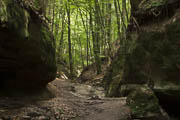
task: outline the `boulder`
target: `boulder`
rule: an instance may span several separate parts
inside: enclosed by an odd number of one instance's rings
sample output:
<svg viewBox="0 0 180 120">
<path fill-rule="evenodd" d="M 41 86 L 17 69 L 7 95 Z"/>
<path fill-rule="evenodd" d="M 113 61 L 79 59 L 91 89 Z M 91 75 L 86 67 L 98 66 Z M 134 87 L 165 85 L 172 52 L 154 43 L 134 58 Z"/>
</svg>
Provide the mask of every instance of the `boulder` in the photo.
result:
<svg viewBox="0 0 180 120">
<path fill-rule="evenodd" d="M 85 67 L 77 79 L 77 81 L 83 82 L 87 82 L 91 83 L 99 81 L 101 82 L 104 75 L 111 62 L 111 59 L 108 57 L 100 56 L 101 64 L 101 73 L 97 74 L 97 70 L 96 65 L 97 64 L 93 63 Z"/>
<path fill-rule="evenodd" d="M 128 94 L 127 99 L 126 101 L 128 106 L 130 107 L 131 111 L 131 115 L 133 119 L 148 120 L 169 120 L 169 118 L 167 114 L 163 111 L 159 105 L 158 100 L 153 91 L 148 87 L 144 85 L 145 86 L 140 86 L 135 88 L 135 90 L 131 91 L 129 95 Z"/>
<path fill-rule="evenodd" d="M 23 1 L 20 3 L 14 0 L 0 0 L 0 37 L 1 35 L 0 42 L 0 88 L 36 88 L 43 87 L 49 82 L 55 79 L 56 73 L 55 49 L 55 47 L 53 40 L 53 36 L 49 29 L 47 24 L 44 20 L 40 18 L 36 11 L 33 10 L 30 6 L 23 4 Z"/>
</svg>

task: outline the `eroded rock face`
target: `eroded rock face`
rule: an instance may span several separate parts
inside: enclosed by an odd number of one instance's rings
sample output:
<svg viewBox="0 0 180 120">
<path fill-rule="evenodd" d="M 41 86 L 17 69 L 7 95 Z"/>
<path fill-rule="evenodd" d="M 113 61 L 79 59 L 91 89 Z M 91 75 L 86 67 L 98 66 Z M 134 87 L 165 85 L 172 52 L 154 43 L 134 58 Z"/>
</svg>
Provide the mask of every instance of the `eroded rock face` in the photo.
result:
<svg viewBox="0 0 180 120">
<path fill-rule="evenodd" d="M 146 97 L 153 97 L 150 95 L 146 96 L 145 92 L 137 91 L 136 92 L 136 88 L 140 88 L 145 85 L 150 89 L 154 98 L 155 98 L 155 93 L 159 92 L 157 97 L 161 96 L 163 99 L 163 101 L 170 100 L 168 103 L 175 101 L 179 101 L 180 99 L 179 95 L 180 91 L 180 79 L 179 75 L 180 71 L 180 33 L 180 1 L 176 0 L 169 1 L 165 0 L 144 0 L 140 2 L 138 6 L 132 7 L 135 11 L 132 12 L 132 16 L 136 19 L 136 23 L 132 20 L 128 30 L 127 41 L 127 53 L 123 57 L 122 49 L 124 48 L 120 48 L 117 56 L 112 63 L 107 73 L 104 78 L 104 84 L 106 91 L 106 96 L 128 96 L 128 100 L 132 98 L 132 96 L 137 96 L 142 94 L 142 103 L 146 104 Z M 141 110 L 145 112 L 148 105 L 146 105 Z M 154 104 L 156 108 L 158 108 L 159 104 Z M 134 99 L 135 103 L 138 102 L 138 99 Z M 131 0 L 132 3 L 139 0 Z M 131 5 L 136 5 L 135 3 Z M 136 115 L 138 116 L 140 117 L 137 113 Z"/>
<path fill-rule="evenodd" d="M 49 30 L 47 25 L 32 9 L 23 7 L 22 3 L 21 6 L 13 0 L 1 0 L 0 3 L 0 88 L 37 88 L 45 86 L 46 84 L 54 79 L 56 75 L 55 47 L 53 41 L 53 36 Z"/>
<path fill-rule="evenodd" d="M 140 28 L 136 28 L 139 30 L 131 29 L 133 31 L 128 31 L 127 42 L 128 40 L 127 46 L 128 48 L 126 56 L 123 56 L 121 52 L 123 48 L 120 48 L 116 58 L 115 58 L 110 67 L 109 70 L 104 79 L 104 84 L 107 91 L 107 95 L 111 95 L 115 96 L 121 94 L 119 91 L 120 87 L 125 84 L 137 84 L 141 85 L 144 84 L 148 84 L 150 88 L 159 89 L 164 89 L 168 88 L 178 90 L 180 85 L 179 72 L 180 74 L 180 46 L 179 42 L 180 34 L 180 16 L 179 12 L 180 12 L 178 4 L 180 4 L 179 1 L 174 0 L 174 3 L 172 2 L 166 5 L 167 9 L 172 14 L 167 17 L 166 15 L 162 16 L 162 15 L 157 16 L 157 20 L 146 23 L 141 24 Z M 174 8 L 171 12 L 169 8 L 170 8 L 174 5 Z M 144 19 L 146 19 L 148 16 L 144 16 Z M 142 15 L 141 13 L 138 14 Z"/>
</svg>

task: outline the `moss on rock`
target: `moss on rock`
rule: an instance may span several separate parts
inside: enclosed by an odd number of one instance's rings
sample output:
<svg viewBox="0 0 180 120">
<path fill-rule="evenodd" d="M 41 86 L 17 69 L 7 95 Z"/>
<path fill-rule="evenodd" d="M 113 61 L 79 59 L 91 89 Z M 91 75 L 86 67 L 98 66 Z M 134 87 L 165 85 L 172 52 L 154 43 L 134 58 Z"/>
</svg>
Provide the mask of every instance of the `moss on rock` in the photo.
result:
<svg viewBox="0 0 180 120">
<path fill-rule="evenodd" d="M 9 3 L 11 4 L 7 4 L 8 20 L 8 26 L 11 30 L 16 32 L 19 36 L 20 37 L 25 38 L 29 36 L 28 27 L 29 22 L 30 18 L 30 16 L 28 12 L 26 11 L 28 10 L 26 10 L 18 5 L 19 4 L 13 3 Z"/>
<path fill-rule="evenodd" d="M 0 13 L 5 13 L 1 16 L 6 17 L 7 15 L 7 21 L 3 23 L 0 15 L 0 37 L 1 35 L 0 44 L 0 57 L 1 55 L 0 62 L 1 60 L 0 69 L 0 77 L 1 81 L 0 88 L 36 88 L 45 87 L 47 83 L 55 79 L 56 75 L 56 69 L 55 48 L 53 34 L 49 30 L 48 25 L 37 15 L 35 11 L 29 10 L 27 6 L 24 9 L 24 6 L 13 0 L 0 0 L 0 5 L 1 7 L 3 2 L 4 9 L 0 8 Z"/>
<path fill-rule="evenodd" d="M 142 0 L 140 4 L 139 5 L 139 9 L 144 11 L 148 11 L 158 7 L 162 6 L 166 4 L 168 0 Z"/>
<path fill-rule="evenodd" d="M 134 118 L 139 118 L 137 119 L 144 118 L 156 118 L 160 116 L 161 114 L 160 108 L 159 105 L 158 100 L 155 95 L 153 91 L 149 88 L 146 86 L 140 86 L 142 87 L 137 87 L 136 90 L 133 91 L 128 95 L 127 100 L 127 104 L 131 109 L 133 119 Z"/>
<path fill-rule="evenodd" d="M 153 89 L 154 84 L 157 86 L 160 81 L 169 82 L 176 85 L 180 85 L 179 79 L 180 65 L 180 49 L 179 45 L 180 19 L 179 14 L 175 14 L 170 18 L 165 20 L 163 27 L 160 23 L 155 23 L 147 24 L 146 26 L 142 26 L 142 32 L 136 33 L 138 32 L 131 32 L 128 36 L 128 46 L 127 55 L 123 57 L 123 53 L 119 50 L 116 57 L 113 61 L 110 67 L 109 71 L 105 76 L 104 81 L 106 90 L 108 91 L 107 94 L 111 93 L 113 95 L 118 95 L 113 93 L 121 94 L 120 91 L 122 85 L 131 84 L 137 84 L 141 85 L 146 84 Z M 153 26 L 158 26 L 160 25 L 162 26 L 155 29 L 150 28 Z M 160 0 L 155 2 L 164 2 Z M 177 13 L 180 11 L 176 11 Z M 122 49 L 124 48 L 119 48 Z"/>
<path fill-rule="evenodd" d="M 174 98 L 179 101 L 179 95 L 177 91 L 179 91 L 180 81 L 179 75 L 180 71 L 180 44 L 179 40 L 180 36 L 180 20 L 179 7 L 178 5 L 180 2 L 176 0 L 169 1 L 165 0 L 144 0 L 138 2 L 142 4 L 140 4 L 138 10 L 132 13 L 135 18 L 139 24 L 140 28 L 133 29 L 129 26 L 127 37 L 127 52 L 125 56 L 120 50 L 124 48 L 120 48 L 115 59 L 113 61 L 104 79 L 104 85 L 107 92 L 107 96 L 128 96 L 127 103 L 131 107 L 134 118 L 142 118 L 142 117 L 146 120 L 154 120 L 160 119 L 164 120 L 158 101 L 153 91 L 158 90 L 158 94 L 164 94 L 169 97 L 168 99 Z M 162 7 L 172 12 L 170 14 L 167 18 L 160 16 L 155 16 L 151 10 L 155 8 Z M 163 13 L 162 9 L 156 9 L 156 12 Z M 132 0 L 132 5 L 136 5 Z M 148 19 L 153 17 L 153 21 Z M 161 115 L 161 118 L 156 116 Z M 147 117 L 149 117 L 148 119 L 145 119 Z M 173 6 L 173 10 L 171 9 Z M 140 21 L 143 20 L 143 22 Z"/>
<path fill-rule="evenodd" d="M 4 1 L 1 0 L 0 3 L 0 23 L 8 22 L 7 21 L 8 18 L 7 17 L 7 11 L 6 6 L 4 2 Z"/>
</svg>

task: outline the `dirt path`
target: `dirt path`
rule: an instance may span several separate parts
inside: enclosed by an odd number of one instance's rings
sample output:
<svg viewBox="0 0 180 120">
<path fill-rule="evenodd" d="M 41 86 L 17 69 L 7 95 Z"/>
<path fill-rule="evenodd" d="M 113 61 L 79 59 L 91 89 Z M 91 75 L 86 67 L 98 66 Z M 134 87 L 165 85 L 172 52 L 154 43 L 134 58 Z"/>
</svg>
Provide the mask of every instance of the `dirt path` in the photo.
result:
<svg viewBox="0 0 180 120">
<path fill-rule="evenodd" d="M 67 80 L 57 79 L 49 84 L 47 90 L 40 91 L 39 93 L 33 94 L 27 94 L 22 93 L 18 95 L 11 94 L 11 97 L 4 97 L 4 95 L 0 95 L 0 120 L 130 120 L 129 116 L 130 112 L 128 108 L 125 105 L 125 98 L 104 98 L 103 89 L 101 88 L 95 88 L 90 86 L 76 83 L 72 83 Z"/>
</svg>

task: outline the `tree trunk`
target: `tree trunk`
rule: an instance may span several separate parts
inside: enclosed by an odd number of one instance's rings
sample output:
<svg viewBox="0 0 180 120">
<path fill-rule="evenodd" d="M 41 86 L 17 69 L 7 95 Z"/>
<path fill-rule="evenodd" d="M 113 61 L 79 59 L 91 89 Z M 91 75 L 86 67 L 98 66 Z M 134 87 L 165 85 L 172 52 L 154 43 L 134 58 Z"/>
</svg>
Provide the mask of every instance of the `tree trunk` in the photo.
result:
<svg viewBox="0 0 180 120">
<path fill-rule="evenodd" d="M 117 0 L 114 0 L 114 4 L 116 13 L 117 25 L 118 33 L 117 31 L 118 37 L 119 40 L 121 36 L 120 33 L 120 16 L 118 10 Z"/>
<path fill-rule="evenodd" d="M 108 4 L 107 2 L 107 10 L 108 15 L 106 23 L 107 25 L 106 24 L 107 28 L 107 34 L 106 32 L 107 36 L 107 41 L 109 50 L 108 51 L 108 56 L 110 56 L 112 51 L 111 50 L 111 21 L 112 17 L 111 19 L 111 14 L 112 6 L 110 1 Z M 108 13 L 109 10 L 111 12 Z"/>
<path fill-rule="evenodd" d="M 64 30 L 66 26 L 65 21 L 65 10 L 62 16 L 62 21 L 61 26 L 62 26 L 60 39 L 59 46 L 59 51 L 58 49 L 59 54 L 58 52 L 59 55 L 57 56 L 62 57 L 63 51 L 64 35 L 64 31 L 66 30 Z"/>
<path fill-rule="evenodd" d="M 94 15 L 95 13 L 95 32 L 96 30 L 95 35 L 95 42 L 94 40 L 95 44 L 94 50 L 95 56 L 96 66 L 97 70 L 97 74 L 101 73 L 101 67 L 100 52 L 100 27 L 101 23 L 100 20 L 100 16 L 99 5 L 98 7 L 99 1 L 98 0 L 94 0 L 95 4 L 95 10 Z"/>
<path fill-rule="evenodd" d="M 67 11 L 68 25 L 68 41 L 69 55 L 69 59 L 70 73 L 70 78 L 73 78 L 74 76 L 73 62 L 72 56 L 72 52 L 71 48 L 72 50 L 71 41 L 71 23 L 70 10 L 70 1 L 68 0 L 67 6 L 65 7 L 67 7 Z"/>
</svg>

